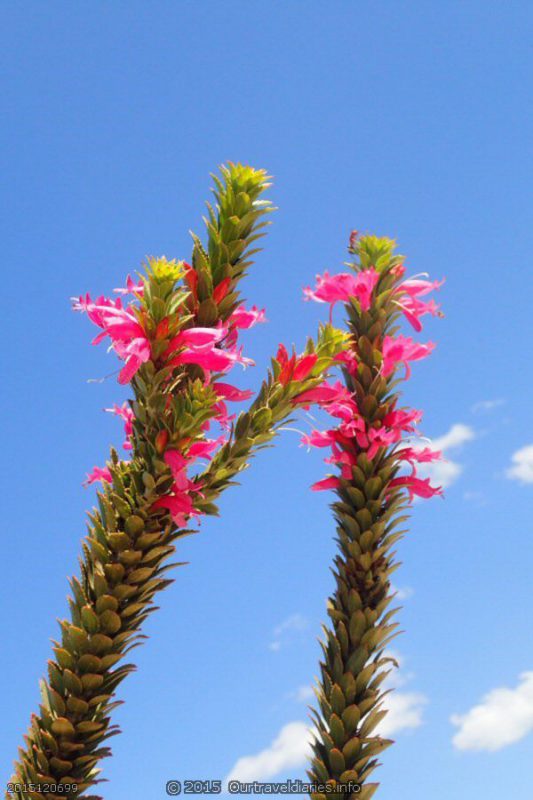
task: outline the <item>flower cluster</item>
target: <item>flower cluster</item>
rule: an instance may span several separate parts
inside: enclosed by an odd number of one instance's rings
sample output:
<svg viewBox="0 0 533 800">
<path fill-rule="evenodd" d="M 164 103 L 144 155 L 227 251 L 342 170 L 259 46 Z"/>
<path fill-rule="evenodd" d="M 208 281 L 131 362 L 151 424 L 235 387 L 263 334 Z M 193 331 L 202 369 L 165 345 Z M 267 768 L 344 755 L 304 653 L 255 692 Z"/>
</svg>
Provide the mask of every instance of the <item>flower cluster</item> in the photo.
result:
<svg viewBox="0 0 533 800">
<path fill-rule="evenodd" d="M 132 383 L 137 395 L 143 383 L 136 380 L 142 367 L 151 363 L 154 372 L 164 375 L 167 386 L 181 385 L 182 396 L 189 385 L 183 377 L 196 381 L 204 407 L 201 412 L 201 420 L 193 435 L 181 436 L 178 431 L 182 421 L 172 414 L 172 396 L 167 394 L 165 405 L 160 409 L 160 429 L 154 438 L 157 454 L 169 468 L 173 484 L 154 504 L 153 509 L 167 509 L 177 526 L 184 526 L 188 519 L 198 515 L 195 501 L 201 494 L 201 485 L 191 474 L 200 459 L 209 459 L 226 440 L 224 434 L 206 438 L 213 423 L 218 424 L 220 433 L 228 430 L 235 415 L 229 412 L 227 403 L 248 400 L 253 393 L 220 381 L 236 364 L 250 365 L 254 362 L 245 357 L 238 343 L 239 332 L 265 320 L 265 312 L 254 306 L 249 310 L 239 304 L 223 321 L 220 317 L 213 326 L 199 326 L 184 302 L 189 299 L 192 309 L 199 307 L 196 273 L 189 264 L 162 259 L 149 259 L 147 271 L 136 283 L 128 276 L 125 288 L 114 289 L 119 297 L 112 299 L 101 296 L 94 300 L 88 294 L 75 300 L 73 308 L 86 313 L 90 320 L 101 329 L 93 344 L 109 339 L 111 348 L 124 363 L 118 377 L 120 384 Z M 132 450 L 135 433 L 134 404 L 125 403 L 105 410 L 123 419 L 126 438 L 123 449 Z M 95 467 L 87 477 L 85 485 L 100 481 L 112 482 L 109 467 Z M 214 288 L 213 299 L 219 305 L 230 290 L 230 282 L 225 278 Z M 127 303 L 122 299 L 128 294 L 131 298 Z"/>
<path fill-rule="evenodd" d="M 417 477 L 416 463 L 427 463 L 440 459 L 442 453 L 414 445 L 407 447 L 406 438 L 414 436 L 422 415 L 420 411 L 397 407 L 397 395 L 383 405 L 381 414 L 370 418 L 368 411 L 375 411 L 376 397 L 367 398 L 359 383 L 359 394 L 367 406 L 364 410 L 359 407 L 357 393 L 338 381 L 334 383 L 324 382 L 316 388 L 300 394 L 293 402 L 307 409 L 312 402 L 340 421 L 336 427 L 325 430 L 314 430 L 303 437 L 302 443 L 310 447 L 331 447 L 331 454 L 324 462 L 340 467 L 340 475 L 331 475 L 313 485 L 315 491 L 341 487 L 344 482 L 350 482 L 360 454 L 364 453 L 370 462 L 390 447 L 396 462 L 410 465 L 411 474 L 394 477 L 389 481 L 388 488 L 406 487 L 411 500 L 415 495 L 426 498 L 442 494 L 442 489 L 431 485 L 430 480 Z M 391 323 L 400 311 L 416 331 L 422 330 L 420 318 L 427 314 L 442 316 L 436 301 L 420 299 L 441 286 L 441 282 L 418 278 L 403 280 L 405 268 L 400 262 L 386 272 L 381 272 L 372 265 L 354 274 L 348 273 L 318 275 L 316 289 L 304 288 L 304 298 L 330 304 L 331 313 L 335 304 L 341 300 L 356 319 L 367 312 L 385 310 Z M 356 386 L 369 366 L 360 359 L 360 346 L 365 347 L 370 357 L 374 374 L 368 374 L 368 380 L 394 378 L 398 369 L 404 366 L 406 379 L 410 377 L 410 363 L 424 358 L 436 347 L 432 341 L 422 344 L 402 334 L 392 335 L 380 329 L 372 341 L 365 337 L 359 342 L 354 332 L 345 349 L 335 359 L 342 367 L 347 378 L 347 385 Z"/>
</svg>

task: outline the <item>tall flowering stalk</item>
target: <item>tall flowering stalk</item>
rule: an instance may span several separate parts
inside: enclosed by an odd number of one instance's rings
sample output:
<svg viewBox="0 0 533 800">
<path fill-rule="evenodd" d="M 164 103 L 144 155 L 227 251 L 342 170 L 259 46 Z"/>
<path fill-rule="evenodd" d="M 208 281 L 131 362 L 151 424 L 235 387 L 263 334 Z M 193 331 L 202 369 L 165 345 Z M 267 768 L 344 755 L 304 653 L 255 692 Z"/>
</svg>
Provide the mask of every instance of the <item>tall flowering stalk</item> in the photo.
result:
<svg viewBox="0 0 533 800">
<path fill-rule="evenodd" d="M 86 483 L 101 482 L 97 507 L 89 515 L 89 534 L 83 543 L 80 576 L 71 578 L 70 617 L 60 623 L 61 637 L 54 645 L 54 658 L 48 662 L 48 678 L 42 681 L 42 706 L 32 718 L 7 795 L 18 800 L 50 798 L 95 798 L 84 793 L 98 782 L 98 762 L 111 753 L 106 741 L 120 731 L 111 723 L 118 685 L 135 667 L 121 662 L 125 655 L 142 641 L 142 623 L 155 608 L 153 598 L 171 582 L 167 575 L 177 541 L 191 533 L 190 524 L 200 516 L 216 513 L 216 498 L 247 465 L 252 452 L 266 445 L 299 402 L 294 398 L 319 384 L 344 340 L 330 325 L 321 328 L 317 342 L 309 341 L 302 356 L 290 355 L 282 345 L 250 409 L 235 418 L 227 404 L 250 399 L 252 392 L 239 390 L 224 379 L 233 366 L 250 364 L 238 343 L 239 332 L 264 319 L 264 312 L 256 308 L 245 309 L 239 298 L 239 283 L 251 262 L 252 248 L 272 207 L 260 197 L 269 184 L 265 172 L 230 164 L 216 180 L 215 207 L 208 206 L 206 247 L 194 236 L 192 264 L 151 257 L 138 280 L 129 279 L 114 299 L 81 297 L 74 304 L 101 330 L 93 343 L 106 340 L 122 362 L 118 382 L 131 385 L 133 400 L 108 410 L 123 419 L 129 459 L 124 460 L 113 449 L 106 466 L 93 469 Z"/>
<path fill-rule="evenodd" d="M 395 254 L 392 240 L 370 236 L 359 237 L 353 232 L 349 250 L 353 258 L 349 272 L 318 276 L 316 289 L 304 289 L 307 299 L 328 303 L 332 311 L 336 302 L 343 302 L 348 316 L 349 343 L 337 357 L 342 367 L 344 382 L 325 383 L 298 396 L 298 404 L 317 403 L 339 423 L 323 431 L 315 430 L 303 438 L 306 445 L 331 449 L 327 462 L 339 470 L 313 486 L 315 490 L 334 489 L 338 498 L 333 504 L 339 547 L 334 563 L 335 589 L 329 600 L 330 625 L 326 628 L 320 679 L 317 690 L 318 708 L 314 713 L 315 737 L 309 777 L 316 783 L 354 783 L 361 787 L 352 796 L 366 800 L 374 795 L 379 784 L 369 782 L 381 752 L 393 742 L 378 735 L 376 728 L 385 715 L 383 682 L 395 663 L 385 649 L 396 633 L 393 619 L 398 610 L 389 608 L 394 596 L 390 578 L 397 565 L 393 548 L 402 537 L 403 513 L 415 495 L 426 498 L 441 494 L 442 490 L 417 474 L 417 463 L 437 460 L 441 455 L 413 439 L 422 412 L 400 406 L 399 381 L 410 376 L 410 362 L 426 357 L 435 346 L 431 343 L 421 344 L 399 333 L 399 321 L 403 315 L 417 332 L 421 330 L 421 317 L 426 314 L 441 315 L 436 303 L 424 297 L 441 284 L 418 278 L 406 280 L 402 258 Z M 331 792 L 326 797 L 348 797 L 344 792 Z M 316 794 L 317 800 L 327 795 Z"/>
</svg>

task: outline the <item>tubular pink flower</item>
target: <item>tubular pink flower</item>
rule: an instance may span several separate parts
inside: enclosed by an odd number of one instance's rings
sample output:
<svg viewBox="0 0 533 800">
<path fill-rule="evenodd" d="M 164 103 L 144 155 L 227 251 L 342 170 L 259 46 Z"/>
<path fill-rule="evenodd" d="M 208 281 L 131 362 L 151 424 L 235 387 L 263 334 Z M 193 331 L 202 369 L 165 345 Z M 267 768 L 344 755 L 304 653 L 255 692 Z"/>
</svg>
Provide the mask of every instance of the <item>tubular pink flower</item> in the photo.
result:
<svg viewBox="0 0 533 800">
<path fill-rule="evenodd" d="M 224 373 L 231 369 L 235 363 L 239 363 L 245 366 L 255 363 L 250 359 L 246 358 L 242 355 L 242 350 L 224 350 L 214 347 L 203 347 L 198 349 L 192 348 L 186 349 L 173 358 L 169 363 L 172 365 L 191 364 L 195 364 L 201 367 L 205 370 Z"/>
<path fill-rule="evenodd" d="M 409 279 L 404 281 L 397 287 L 397 291 L 405 292 L 412 297 L 418 297 L 426 295 L 432 291 L 440 289 L 446 280 L 437 281 L 431 281 L 420 279 Z"/>
<path fill-rule="evenodd" d="M 116 288 L 113 291 L 121 295 L 132 294 L 138 297 L 142 297 L 144 293 L 144 283 L 141 278 L 136 284 L 133 280 L 129 274 L 126 281 L 126 287 L 122 287 Z"/>
<path fill-rule="evenodd" d="M 292 403 L 307 409 L 313 403 L 317 404 L 332 416 L 342 419 L 344 423 L 357 427 L 361 424 L 365 425 L 360 417 L 358 408 L 353 399 L 351 394 L 341 382 L 337 381 L 334 385 L 326 382 L 315 388 L 307 391 L 293 398 Z M 353 422 L 356 420 L 360 420 L 360 422 Z"/>
<path fill-rule="evenodd" d="M 431 281 L 419 279 L 412 279 L 401 282 L 394 291 L 401 297 L 395 302 L 402 310 L 406 318 L 415 330 L 419 332 L 423 329 L 419 318 L 428 313 L 434 316 L 442 316 L 438 305 L 432 300 L 425 302 L 419 299 L 434 290 L 438 290 L 443 285 L 444 281 Z"/>
<path fill-rule="evenodd" d="M 124 431 L 126 436 L 126 440 L 123 444 L 123 448 L 127 450 L 131 450 L 132 446 L 130 439 L 133 433 L 133 424 L 134 416 L 133 411 L 126 401 L 121 407 L 115 404 L 110 408 L 103 409 L 106 411 L 120 417 L 124 420 Z"/>
<path fill-rule="evenodd" d="M 301 444 L 310 447 L 318 447 L 318 448 L 331 446 L 336 443 L 335 432 L 331 430 L 322 431 L 314 430 L 310 434 L 302 436 Z"/>
<path fill-rule="evenodd" d="M 402 476 L 391 480 L 389 484 L 390 489 L 404 487 L 408 489 L 410 501 L 416 496 L 426 499 L 436 496 L 442 496 L 443 492 L 442 487 L 435 487 L 431 486 L 429 478 L 425 479 L 419 479 L 414 472 L 409 476 Z"/>
<path fill-rule="evenodd" d="M 225 400 L 238 402 L 250 399 L 255 393 L 251 390 L 241 390 L 229 384 L 220 382 L 214 382 L 212 385 L 214 390 L 218 396 Z"/>
<path fill-rule="evenodd" d="M 86 487 L 96 482 L 101 481 L 112 482 L 112 477 L 109 468 L 105 467 L 103 468 L 95 466 L 91 472 L 87 474 L 86 480 L 81 484 Z"/>
<path fill-rule="evenodd" d="M 406 318 L 414 329 L 419 333 L 422 329 L 422 325 L 419 318 L 426 314 L 430 314 L 435 317 L 442 316 L 439 306 L 432 300 L 425 302 L 419 300 L 415 297 L 404 297 L 401 301 L 396 301 L 396 305 L 400 307 Z"/>
<path fill-rule="evenodd" d="M 146 338 L 144 330 L 136 318 L 134 314 L 126 309 L 106 306 L 95 307 L 92 321 L 104 330 L 93 340 L 93 344 L 98 344 L 105 336 L 109 336 L 113 343 L 127 343 L 135 338 Z M 88 311 L 89 316 L 91 319 L 91 311 Z"/>
<path fill-rule="evenodd" d="M 398 429 L 399 431 L 414 432 L 415 430 L 415 425 L 421 421 L 422 417 L 422 411 L 414 409 L 396 409 L 395 407 L 387 413 L 383 420 L 383 426 L 390 428 Z"/>
<path fill-rule="evenodd" d="M 372 293 L 379 279 L 379 273 L 371 267 L 356 274 L 348 273 L 339 273 L 331 276 L 327 271 L 322 275 L 315 276 L 317 281 L 315 291 L 308 287 L 304 288 L 304 296 L 306 300 L 329 303 L 332 311 L 335 304 L 340 301 L 347 302 L 352 298 L 356 298 L 359 302 L 362 310 L 367 311 L 370 306 Z"/>
<path fill-rule="evenodd" d="M 226 438 L 222 436 L 215 439 L 208 439 L 192 444 L 187 453 L 187 454 L 191 459 L 202 458 L 210 458 L 214 450 L 226 442 Z"/>
<path fill-rule="evenodd" d="M 228 334 L 228 327 L 222 326 L 217 328 L 195 327 L 184 330 L 171 339 L 166 350 L 163 355 L 164 358 L 169 357 L 172 353 L 181 348 L 192 348 L 196 349 L 211 348 L 222 340 Z"/>
<path fill-rule="evenodd" d="M 228 322 L 231 327 L 242 329 L 248 329 L 258 323 L 266 322 L 265 309 L 258 309 L 255 305 L 247 311 L 244 306 L 240 306 L 230 315 Z"/>
<path fill-rule="evenodd" d="M 358 361 L 354 353 L 350 350 L 344 350 L 334 357 L 334 361 L 339 362 L 344 365 L 344 366 L 350 375 L 355 375 L 357 371 Z"/>
<path fill-rule="evenodd" d="M 143 337 L 134 339 L 127 345 L 117 342 L 115 344 L 115 349 L 118 355 L 126 361 L 125 365 L 119 374 L 118 381 L 122 386 L 130 382 L 143 363 L 149 362 L 151 355 L 151 350 L 150 345 L 147 339 Z"/>
<path fill-rule="evenodd" d="M 321 491 L 338 488 L 341 486 L 341 482 L 339 478 L 335 476 L 330 476 L 326 478 L 316 482 L 311 486 L 312 491 Z"/>
<path fill-rule="evenodd" d="M 154 503 L 152 507 L 156 509 L 159 508 L 167 509 L 170 513 L 175 524 L 180 527 L 185 527 L 189 517 L 200 515 L 195 509 L 191 498 L 186 494 L 176 494 L 174 495 L 168 495 L 157 499 Z"/>
<path fill-rule="evenodd" d="M 151 356 L 151 347 L 144 330 L 133 312 L 128 309 L 123 308 L 120 297 L 113 300 L 102 297 L 93 302 L 89 294 L 77 300 L 73 306 L 75 310 L 85 311 L 92 322 L 103 330 L 93 341 L 93 345 L 99 344 L 107 335 L 111 339 L 113 348 L 119 357 L 127 362 L 119 375 L 119 383 L 124 384 L 129 382 L 142 364 L 149 360 Z"/>
<path fill-rule="evenodd" d="M 362 311 L 366 311 L 370 308 L 372 296 L 372 293 L 379 279 L 379 273 L 372 267 L 357 273 L 356 279 L 356 285 L 354 293 L 355 297 L 359 300 Z"/>
<path fill-rule="evenodd" d="M 389 376 L 395 369 L 398 364 L 404 364 L 406 371 L 406 378 L 410 377 L 410 368 L 408 362 L 422 359 L 430 354 L 435 347 L 435 343 L 429 342 L 422 344 L 418 343 L 409 337 L 401 335 L 395 337 L 385 336 L 383 341 L 382 354 L 383 358 L 382 373 L 384 377 Z"/>
<path fill-rule="evenodd" d="M 390 446 L 400 441 L 401 437 L 401 429 L 388 429 L 383 427 L 378 429 L 371 428 L 368 433 L 367 457 L 372 460 L 380 448 Z"/>
<path fill-rule="evenodd" d="M 395 451 L 396 457 L 400 459 L 411 463 L 415 462 L 422 463 L 430 463 L 442 459 L 442 452 L 432 450 L 429 447 L 421 449 L 413 448 L 410 447 Z"/>
<path fill-rule="evenodd" d="M 294 398 L 293 402 L 306 408 L 315 403 L 323 407 L 327 406 L 334 402 L 340 402 L 348 404 L 353 402 L 351 394 L 341 382 L 339 380 L 334 384 L 324 382 L 319 386 L 301 393 Z"/>
<path fill-rule="evenodd" d="M 164 455 L 164 460 L 170 468 L 173 476 L 175 479 L 187 468 L 188 460 L 180 451 L 173 449 L 167 449 Z"/>
<path fill-rule="evenodd" d="M 224 401 L 220 401 L 213 406 L 213 410 L 215 411 L 215 419 L 221 427 L 225 430 L 229 430 L 231 421 L 235 420 L 235 414 L 229 415 L 226 403 Z"/>
</svg>

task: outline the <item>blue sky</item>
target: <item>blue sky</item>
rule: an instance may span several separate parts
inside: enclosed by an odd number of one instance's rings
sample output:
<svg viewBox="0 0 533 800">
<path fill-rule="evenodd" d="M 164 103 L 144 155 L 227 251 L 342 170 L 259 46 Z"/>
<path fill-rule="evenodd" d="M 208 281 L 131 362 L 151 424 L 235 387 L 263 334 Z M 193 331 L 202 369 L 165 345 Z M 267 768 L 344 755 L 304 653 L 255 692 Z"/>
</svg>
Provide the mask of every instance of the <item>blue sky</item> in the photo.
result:
<svg viewBox="0 0 533 800">
<path fill-rule="evenodd" d="M 0 668 L 3 690 L 0 752 L 6 778 L 38 696 L 37 685 L 66 606 L 66 576 L 74 570 L 92 492 L 80 487 L 86 470 L 104 461 L 110 443 L 121 444 L 120 425 L 100 410 L 125 396 L 114 381 L 86 383 L 113 370 L 112 357 L 91 346 L 89 324 L 70 312 L 68 298 L 85 290 L 108 292 L 149 253 L 185 258 L 190 252 L 189 228 L 199 232 L 211 171 L 228 158 L 267 168 L 276 178 L 271 197 L 280 209 L 245 290 L 249 300 L 267 308 L 269 324 L 250 331 L 246 343 L 258 366 L 244 374 L 241 385 L 255 387 L 279 341 L 301 345 L 325 311 L 301 302 L 301 289 L 319 272 L 340 268 L 351 227 L 397 238 L 410 270 L 447 278 L 440 297 L 447 318 L 428 322 L 425 334 L 439 343 L 431 359 L 416 366 L 405 400 L 424 410 L 423 434 L 444 440 L 450 462 L 446 499 L 416 504 L 396 581 L 405 596 L 401 638 L 394 644 L 402 662 L 393 714 L 397 744 L 384 754 L 379 798 L 530 799 L 533 713 L 531 614 L 533 460 L 531 419 L 531 232 L 530 211 L 532 117 L 530 107 L 532 8 L 527 2 L 235 2 L 115 3 L 4 3 L 1 11 L 4 123 L 1 140 L 4 221 L 3 244 L 3 526 L 4 570 L 0 588 L 1 631 L 6 645 Z M 221 519 L 209 519 L 179 552 L 188 561 L 145 629 L 151 639 L 134 654 L 140 670 L 123 685 L 118 719 L 125 732 L 113 740 L 114 758 L 105 763 L 106 796 L 163 798 L 166 779 L 228 776 L 243 757 L 262 755 L 241 765 L 265 778 L 302 777 L 307 695 L 317 669 L 319 632 L 332 582 L 333 530 L 326 493 L 312 494 L 308 486 L 325 473 L 320 454 L 298 448 L 298 435 L 287 431 L 276 448 L 258 456 L 238 488 L 223 496 Z"/>
</svg>

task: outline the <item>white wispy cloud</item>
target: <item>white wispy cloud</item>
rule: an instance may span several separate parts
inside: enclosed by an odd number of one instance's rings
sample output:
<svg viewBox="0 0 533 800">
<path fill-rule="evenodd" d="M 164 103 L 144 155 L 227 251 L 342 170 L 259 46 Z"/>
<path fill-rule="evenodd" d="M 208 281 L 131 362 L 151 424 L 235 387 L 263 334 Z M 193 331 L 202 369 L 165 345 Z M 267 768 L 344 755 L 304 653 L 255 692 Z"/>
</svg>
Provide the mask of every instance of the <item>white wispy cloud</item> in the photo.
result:
<svg viewBox="0 0 533 800">
<path fill-rule="evenodd" d="M 308 620 L 301 613 L 296 613 L 291 615 L 274 628 L 272 638 L 269 644 L 269 649 L 275 652 L 279 651 L 284 643 L 285 645 L 294 633 L 306 630 L 309 624 Z"/>
<path fill-rule="evenodd" d="M 533 444 L 529 444 L 516 451 L 512 456 L 512 465 L 506 471 L 506 476 L 511 479 L 520 481 L 522 483 L 533 483 Z"/>
<path fill-rule="evenodd" d="M 414 677 L 413 673 L 405 672 L 405 661 L 402 655 L 394 650 L 388 650 L 385 655 L 394 659 L 399 667 L 393 669 L 382 685 L 385 691 L 392 689 L 384 698 L 383 707 L 388 712 L 375 731 L 380 735 L 386 737 L 404 730 L 418 728 L 423 724 L 423 709 L 429 700 L 422 693 L 410 691 L 400 691 L 400 688 L 412 681 Z"/>
<path fill-rule="evenodd" d="M 478 506 L 483 506 L 487 504 L 487 499 L 485 493 L 481 491 L 472 491 L 468 490 L 463 493 L 463 498 L 467 501 L 472 503 Z"/>
<path fill-rule="evenodd" d="M 455 482 L 463 471 L 463 466 L 449 457 L 449 451 L 458 450 L 466 443 L 474 439 L 476 435 L 471 427 L 462 423 L 456 423 L 443 435 L 430 440 L 432 449 L 442 451 L 444 460 L 426 464 L 420 464 L 416 469 L 421 478 L 430 478 L 433 485 L 447 488 Z M 422 442 L 416 446 L 427 446 L 427 442 Z"/>
<path fill-rule="evenodd" d="M 409 586 L 398 587 L 392 584 L 391 585 L 391 592 L 396 594 L 396 600 L 404 600 L 410 598 L 414 593 L 414 589 Z"/>
<path fill-rule="evenodd" d="M 230 780 L 251 781 L 259 781 L 274 777 L 283 771 L 302 767 L 307 761 L 311 752 L 310 744 L 312 739 L 312 734 L 309 726 L 305 722 L 295 721 L 287 724 L 281 729 L 278 735 L 267 748 L 257 753 L 239 758 L 225 780 L 226 785 Z"/>
<path fill-rule="evenodd" d="M 446 451 L 453 449 L 457 449 L 467 442 L 475 439 L 475 432 L 471 427 L 462 423 L 454 423 L 447 433 L 439 437 L 432 439 L 432 446 L 436 449 Z"/>
<path fill-rule="evenodd" d="M 452 740 L 455 747 L 460 750 L 485 751 L 493 752 L 520 740 L 533 730 L 533 672 L 525 672 L 520 675 L 520 682 L 515 689 L 504 688 L 496 688 L 483 697 L 481 702 L 463 715 L 453 714 L 450 721 L 458 728 Z"/>
<path fill-rule="evenodd" d="M 299 703 L 309 703 L 314 699 L 315 695 L 312 687 L 307 685 L 303 685 L 291 692 L 287 696 L 288 698 Z"/>
<path fill-rule="evenodd" d="M 505 399 L 501 398 L 496 399 L 492 399 L 482 400 L 476 403 L 471 407 L 471 411 L 476 414 L 482 412 L 489 412 L 505 404 Z"/>
</svg>

